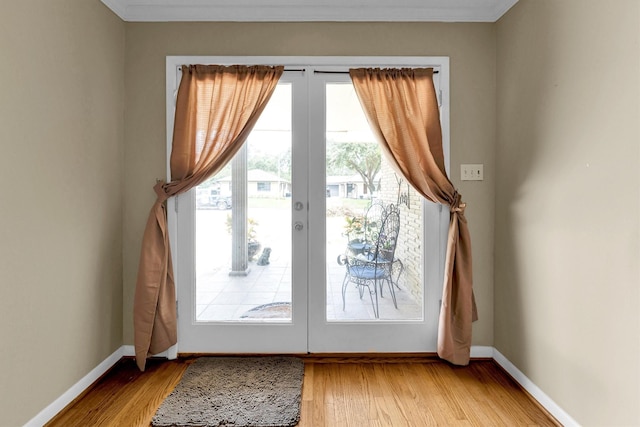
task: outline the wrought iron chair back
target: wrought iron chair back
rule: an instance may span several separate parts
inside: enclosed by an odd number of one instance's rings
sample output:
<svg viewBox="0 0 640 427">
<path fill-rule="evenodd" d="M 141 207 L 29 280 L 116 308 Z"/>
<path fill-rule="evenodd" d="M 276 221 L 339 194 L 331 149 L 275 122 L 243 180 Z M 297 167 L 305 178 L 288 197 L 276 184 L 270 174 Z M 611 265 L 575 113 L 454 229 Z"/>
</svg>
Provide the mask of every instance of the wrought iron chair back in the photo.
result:
<svg viewBox="0 0 640 427">
<path fill-rule="evenodd" d="M 397 309 L 394 286 L 392 279 L 395 251 L 399 235 L 400 223 L 399 211 L 396 206 L 391 205 L 383 211 L 385 212 L 380 225 L 380 227 L 376 232 L 376 240 L 370 247 L 357 254 L 347 253 L 343 259 L 346 270 L 342 288 L 343 310 L 345 309 L 345 302 L 346 290 L 349 283 L 355 284 L 359 292 L 360 298 L 362 298 L 366 289 L 369 293 L 375 317 L 379 319 L 378 294 L 383 297 L 383 286 L 386 281 L 393 299 L 394 305 Z"/>
<path fill-rule="evenodd" d="M 382 221 L 386 213 L 386 208 L 381 200 L 375 200 L 368 206 L 363 215 L 349 218 L 347 220 L 350 226 L 350 231 L 346 232 L 347 242 L 347 250 L 349 255 L 358 255 L 365 252 L 369 252 L 377 240 Z M 344 260 L 341 255 L 338 259 L 338 263 L 342 265 Z"/>
</svg>

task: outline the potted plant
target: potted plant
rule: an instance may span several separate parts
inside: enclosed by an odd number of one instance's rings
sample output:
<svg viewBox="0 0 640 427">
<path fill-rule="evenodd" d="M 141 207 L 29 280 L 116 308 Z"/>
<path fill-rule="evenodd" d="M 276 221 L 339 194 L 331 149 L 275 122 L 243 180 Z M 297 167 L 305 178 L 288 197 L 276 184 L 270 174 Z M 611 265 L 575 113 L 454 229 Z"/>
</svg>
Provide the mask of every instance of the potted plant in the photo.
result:
<svg viewBox="0 0 640 427">
<path fill-rule="evenodd" d="M 347 238 L 347 246 L 349 250 L 354 256 L 362 253 L 365 247 L 364 224 L 364 216 L 346 216 L 345 219 L 346 223 L 344 227 L 344 234 Z"/>
<path fill-rule="evenodd" d="M 392 261 L 394 246 L 395 248 L 395 239 L 382 235 L 380 237 L 379 247 L 378 245 L 379 256 L 383 259 L 387 261 Z"/>
<path fill-rule="evenodd" d="M 257 239 L 256 226 L 259 224 L 252 218 L 248 218 L 248 229 L 247 233 L 248 243 L 248 260 L 253 261 L 261 247 L 260 243 Z"/>
<path fill-rule="evenodd" d="M 344 233 L 347 237 L 349 242 L 360 242 L 364 237 L 364 218 L 361 216 L 346 216 L 345 219 L 346 223 L 344 227 Z"/>
<path fill-rule="evenodd" d="M 257 235 L 256 228 L 258 224 L 256 220 L 252 218 L 248 218 L 247 240 L 248 250 L 248 257 L 249 261 L 253 261 L 261 247 L 260 243 L 257 239 Z M 228 214 L 226 220 L 226 226 L 227 230 L 231 235 L 232 231 L 232 219 L 231 214 Z"/>
</svg>

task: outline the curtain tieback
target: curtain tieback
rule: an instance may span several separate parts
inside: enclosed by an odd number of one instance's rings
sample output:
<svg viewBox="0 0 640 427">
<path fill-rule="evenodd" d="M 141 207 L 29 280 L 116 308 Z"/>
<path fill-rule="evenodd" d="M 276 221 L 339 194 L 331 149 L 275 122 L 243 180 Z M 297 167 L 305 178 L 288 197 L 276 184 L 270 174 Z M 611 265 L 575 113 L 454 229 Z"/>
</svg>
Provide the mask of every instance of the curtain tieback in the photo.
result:
<svg viewBox="0 0 640 427">
<path fill-rule="evenodd" d="M 160 180 L 154 185 L 154 190 L 157 196 L 157 202 L 160 203 L 164 203 L 168 198 L 168 196 L 166 192 L 164 187 L 166 183 L 165 182 L 165 181 Z"/>
<path fill-rule="evenodd" d="M 450 209 L 451 213 L 458 213 L 464 216 L 464 212 L 466 207 L 466 203 L 462 202 L 462 196 L 456 191 L 454 194 L 453 201 L 450 206 Z"/>
</svg>

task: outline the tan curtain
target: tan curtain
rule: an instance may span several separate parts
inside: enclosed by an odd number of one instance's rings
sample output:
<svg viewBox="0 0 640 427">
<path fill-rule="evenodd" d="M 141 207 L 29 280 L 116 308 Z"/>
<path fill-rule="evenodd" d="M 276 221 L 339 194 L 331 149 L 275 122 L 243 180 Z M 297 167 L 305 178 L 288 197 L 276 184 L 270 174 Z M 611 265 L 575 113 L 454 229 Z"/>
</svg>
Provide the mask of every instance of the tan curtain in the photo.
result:
<svg viewBox="0 0 640 427">
<path fill-rule="evenodd" d="M 470 237 L 464 213 L 466 205 L 448 178 L 445 169 L 438 104 L 433 81 L 433 68 L 421 69 L 351 69 L 350 73 L 355 89 L 368 120 L 389 162 L 421 194 L 428 200 L 450 206 L 451 212 L 445 266 L 442 303 L 439 322 L 438 341 L 438 356 L 455 364 L 468 365 L 470 354 L 472 321 L 478 319 L 472 289 L 472 266 Z"/>
<path fill-rule="evenodd" d="M 147 357 L 166 350 L 177 343 L 176 298 L 166 219 L 166 203 L 167 198 L 186 192 L 223 168 L 241 147 L 269 100 L 283 71 L 283 67 L 247 66 L 219 66 L 191 65 L 182 67 L 182 77 L 177 96 L 172 150 L 170 164 L 172 181 L 168 183 L 159 183 L 154 187 L 157 199 L 151 210 L 144 233 L 134 303 L 134 335 L 136 359 L 139 369 L 144 370 Z"/>
</svg>

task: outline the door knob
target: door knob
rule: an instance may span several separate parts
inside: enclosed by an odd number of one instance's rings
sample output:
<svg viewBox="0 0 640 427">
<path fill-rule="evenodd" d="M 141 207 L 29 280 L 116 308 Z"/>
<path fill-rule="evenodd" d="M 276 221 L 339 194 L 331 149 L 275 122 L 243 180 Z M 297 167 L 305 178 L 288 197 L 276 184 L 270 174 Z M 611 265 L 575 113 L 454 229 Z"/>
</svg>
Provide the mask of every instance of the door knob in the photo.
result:
<svg viewBox="0 0 640 427">
<path fill-rule="evenodd" d="M 304 204 L 301 202 L 296 202 L 295 201 L 294 208 L 296 211 L 300 211 L 304 208 Z"/>
<path fill-rule="evenodd" d="M 294 225 L 295 230 L 299 231 L 303 229 L 304 227 L 303 223 L 299 221 L 296 221 Z"/>
</svg>

